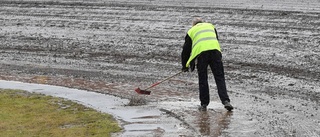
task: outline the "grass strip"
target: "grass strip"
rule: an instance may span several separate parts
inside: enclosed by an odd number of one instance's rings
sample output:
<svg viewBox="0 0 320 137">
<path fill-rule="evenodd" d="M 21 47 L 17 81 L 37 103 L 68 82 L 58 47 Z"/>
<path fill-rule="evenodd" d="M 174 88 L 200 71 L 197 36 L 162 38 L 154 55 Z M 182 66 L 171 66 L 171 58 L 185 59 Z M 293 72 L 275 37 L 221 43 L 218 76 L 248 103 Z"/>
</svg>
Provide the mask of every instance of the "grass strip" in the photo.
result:
<svg viewBox="0 0 320 137">
<path fill-rule="evenodd" d="M 19 90 L 4 89 L 0 89 L 0 132 L 1 136 L 27 137 L 44 136 L 56 137 L 69 136 L 86 137 L 90 136 L 97 137 L 101 136 L 106 137 L 111 136 L 111 133 L 119 132 L 121 129 L 115 119 L 111 115 L 99 112 L 95 110 L 65 99 L 42 95 Z"/>
</svg>

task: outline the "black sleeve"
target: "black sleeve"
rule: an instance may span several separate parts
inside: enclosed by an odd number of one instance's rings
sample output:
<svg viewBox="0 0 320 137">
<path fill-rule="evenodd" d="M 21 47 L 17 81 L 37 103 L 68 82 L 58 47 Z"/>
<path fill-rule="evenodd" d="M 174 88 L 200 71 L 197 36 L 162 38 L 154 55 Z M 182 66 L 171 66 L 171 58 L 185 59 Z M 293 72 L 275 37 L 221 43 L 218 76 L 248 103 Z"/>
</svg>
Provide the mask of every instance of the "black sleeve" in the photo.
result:
<svg viewBox="0 0 320 137">
<path fill-rule="evenodd" d="M 182 67 L 186 67 L 185 66 L 190 56 L 192 48 L 192 41 L 188 34 L 187 34 L 185 38 L 185 42 L 183 46 L 183 49 L 181 55 L 181 59 Z"/>
<path fill-rule="evenodd" d="M 215 30 L 217 40 L 219 40 L 218 35 L 216 28 L 214 28 Z"/>
</svg>

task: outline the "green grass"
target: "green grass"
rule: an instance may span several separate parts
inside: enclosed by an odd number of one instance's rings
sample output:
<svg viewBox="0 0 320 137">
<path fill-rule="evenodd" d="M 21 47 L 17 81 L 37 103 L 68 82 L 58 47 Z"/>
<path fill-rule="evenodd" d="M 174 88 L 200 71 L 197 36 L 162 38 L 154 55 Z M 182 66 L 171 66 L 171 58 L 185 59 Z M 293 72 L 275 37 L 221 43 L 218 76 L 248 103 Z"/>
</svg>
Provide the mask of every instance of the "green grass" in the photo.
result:
<svg viewBox="0 0 320 137">
<path fill-rule="evenodd" d="M 65 99 L 41 95 L 18 90 L 0 89 L 0 135 L 3 137 L 42 137 L 46 136 L 55 137 L 71 137 L 75 136 L 80 137 L 97 136 L 106 137 L 111 136 L 111 133 L 119 132 L 121 129 L 116 121 L 108 114 L 98 112 L 92 109 Z"/>
</svg>

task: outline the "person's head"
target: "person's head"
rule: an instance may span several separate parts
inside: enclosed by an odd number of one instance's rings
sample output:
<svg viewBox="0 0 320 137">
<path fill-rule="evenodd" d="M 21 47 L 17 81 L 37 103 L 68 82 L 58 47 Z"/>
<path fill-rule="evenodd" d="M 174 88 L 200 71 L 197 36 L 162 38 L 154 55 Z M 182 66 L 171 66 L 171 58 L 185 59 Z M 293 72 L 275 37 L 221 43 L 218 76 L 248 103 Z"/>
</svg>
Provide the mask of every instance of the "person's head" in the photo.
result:
<svg viewBox="0 0 320 137">
<path fill-rule="evenodd" d="M 196 25 L 198 23 L 202 23 L 204 21 L 199 17 L 195 17 L 197 18 L 194 18 L 192 22 L 192 26 Z"/>
</svg>

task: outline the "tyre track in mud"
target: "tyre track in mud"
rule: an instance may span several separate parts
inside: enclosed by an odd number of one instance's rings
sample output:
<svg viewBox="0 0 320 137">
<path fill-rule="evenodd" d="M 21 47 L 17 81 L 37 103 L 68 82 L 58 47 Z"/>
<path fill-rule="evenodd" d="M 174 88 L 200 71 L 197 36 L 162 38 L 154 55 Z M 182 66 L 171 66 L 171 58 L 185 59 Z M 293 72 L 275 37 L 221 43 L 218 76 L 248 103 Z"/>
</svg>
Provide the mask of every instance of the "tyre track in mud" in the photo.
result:
<svg viewBox="0 0 320 137">
<path fill-rule="evenodd" d="M 320 18 L 318 12 L 285 11 L 275 10 L 230 8 L 220 7 L 213 9 L 208 6 L 203 8 L 180 4 L 169 6 L 163 2 L 155 2 L 151 4 L 146 1 L 127 3 L 120 1 L 93 2 L 91 3 L 66 1 L 62 2 L 42 1 L 0 1 L 0 20 L 0 59 L 2 79 L 13 79 L 32 82 L 39 82 L 24 77 L 46 76 L 55 80 L 47 80 L 47 84 L 61 85 L 85 89 L 93 89 L 98 92 L 107 93 L 128 98 L 133 95 L 133 89 L 138 86 L 143 87 L 172 74 L 180 69 L 180 53 L 185 33 L 190 25 L 190 21 L 193 16 L 200 15 L 206 20 L 211 21 L 217 26 L 222 47 L 225 64 L 227 84 L 238 113 L 234 113 L 230 121 L 235 120 L 228 127 L 222 135 L 266 135 L 291 135 L 304 136 L 320 134 L 319 127 L 319 107 L 320 47 Z M 172 100 L 179 99 L 187 101 L 191 98 L 197 98 L 197 82 L 196 73 L 182 75 L 153 90 L 153 95 L 147 98 L 151 101 Z M 212 100 L 218 100 L 214 89 L 215 85 L 211 83 L 212 95 Z M 87 82 L 89 86 L 80 82 L 72 82 L 72 79 L 80 79 Z M 315 11 L 319 10 L 319 3 L 314 3 Z M 95 81 L 102 81 L 101 86 L 94 85 Z M 188 117 L 188 114 L 176 112 L 183 117 Z M 241 126 L 248 127 L 243 131 L 239 130 Z M 68 80 L 69 84 L 63 83 Z M 275 129 L 276 124 L 280 126 Z"/>
</svg>

